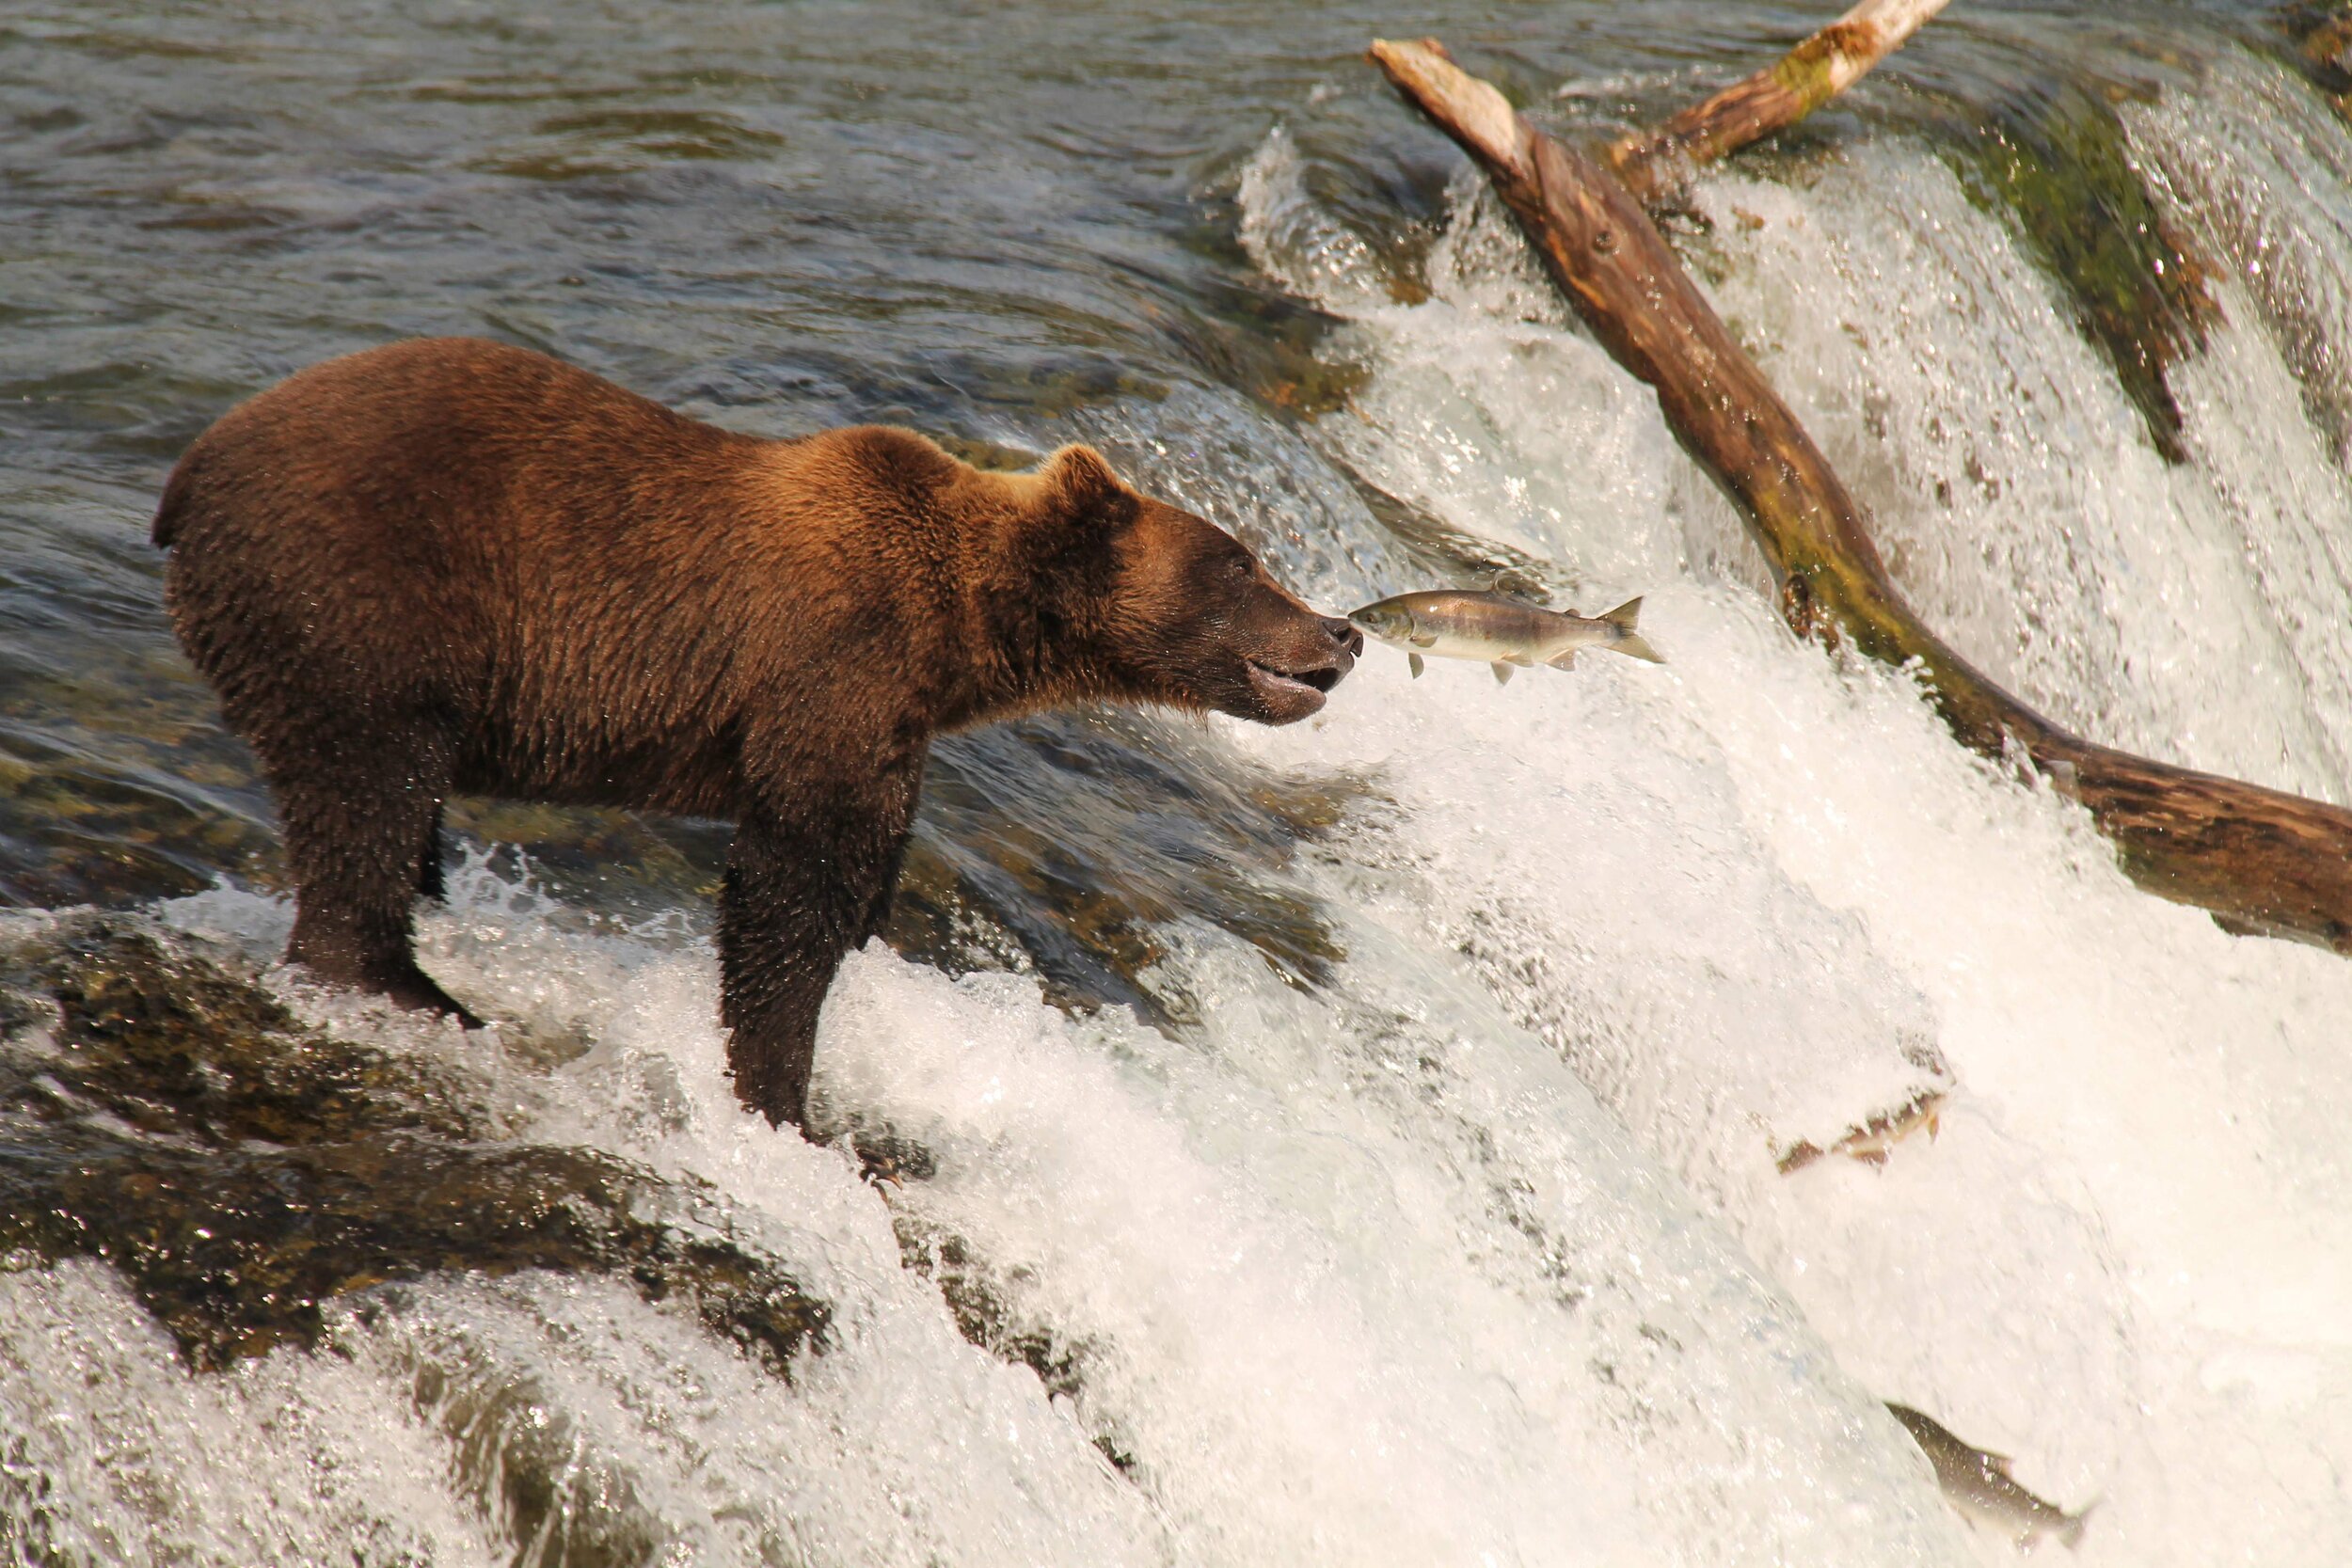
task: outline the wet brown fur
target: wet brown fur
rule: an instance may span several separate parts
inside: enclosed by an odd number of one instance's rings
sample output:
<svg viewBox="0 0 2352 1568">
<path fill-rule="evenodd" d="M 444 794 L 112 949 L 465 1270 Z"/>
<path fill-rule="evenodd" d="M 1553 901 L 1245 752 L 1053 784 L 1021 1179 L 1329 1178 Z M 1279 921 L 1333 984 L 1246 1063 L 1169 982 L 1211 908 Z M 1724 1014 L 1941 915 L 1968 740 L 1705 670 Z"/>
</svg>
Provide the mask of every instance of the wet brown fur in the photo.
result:
<svg viewBox="0 0 2352 1568">
<path fill-rule="evenodd" d="M 1032 475 L 982 473 L 906 430 L 860 426 L 781 442 L 720 431 L 537 353 L 472 340 L 421 340 L 314 367 L 228 413 L 189 449 L 166 484 L 153 538 L 173 550 L 167 594 L 181 641 L 263 765 L 278 802 L 299 897 L 288 957 L 326 977 L 473 1021 L 413 962 L 410 899 L 439 893 L 441 803 L 455 793 L 726 816 L 738 823 L 720 913 L 723 1011 L 738 1093 L 771 1118 L 803 1125 L 818 1008 L 841 957 L 882 923 L 933 734 L 1051 705 L 1100 700 L 1166 704 L 1284 723 L 1320 706 L 1321 693 L 1251 673 L 1250 662 L 1327 687 L 1346 672 L 1360 640 L 1277 588 L 1230 535 L 1129 489 L 1090 449 L 1066 448 Z"/>
</svg>

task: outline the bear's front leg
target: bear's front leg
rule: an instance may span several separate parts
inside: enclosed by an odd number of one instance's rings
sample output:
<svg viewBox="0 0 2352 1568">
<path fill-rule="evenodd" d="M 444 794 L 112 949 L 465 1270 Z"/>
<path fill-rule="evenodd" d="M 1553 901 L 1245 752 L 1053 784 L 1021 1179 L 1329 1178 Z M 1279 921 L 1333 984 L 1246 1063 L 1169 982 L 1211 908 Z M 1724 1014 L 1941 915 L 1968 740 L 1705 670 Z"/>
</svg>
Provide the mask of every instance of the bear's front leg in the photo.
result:
<svg viewBox="0 0 2352 1568">
<path fill-rule="evenodd" d="M 740 817 L 733 843 L 719 912 L 723 1022 L 730 1030 L 729 1065 L 739 1097 L 747 1107 L 807 1132 L 807 1102 L 818 1020 L 825 994 L 844 955 L 880 929 L 901 863 L 919 782 L 919 766 L 884 774 L 868 787 L 793 800 L 787 808 L 765 801 Z"/>
</svg>

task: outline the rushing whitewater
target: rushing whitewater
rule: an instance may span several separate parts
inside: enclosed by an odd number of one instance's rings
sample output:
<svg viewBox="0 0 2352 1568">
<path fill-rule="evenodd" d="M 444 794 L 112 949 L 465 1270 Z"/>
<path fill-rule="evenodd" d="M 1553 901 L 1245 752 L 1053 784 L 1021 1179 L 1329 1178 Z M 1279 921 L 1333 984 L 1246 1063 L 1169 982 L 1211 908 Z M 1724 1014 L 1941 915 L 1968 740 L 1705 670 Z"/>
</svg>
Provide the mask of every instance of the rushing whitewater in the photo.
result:
<svg viewBox="0 0 2352 1568">
<path fill-rule="evenodd" d="M 1314 927 L 1315 963 L 1278 961 L 1246 919 L 1166 897 L 1138 941 L 1132 1006 L 1070 1006 L 1019 942 L 970 913 L 965 974 L 870 946 L 844 967 L 819 1033 L 818 1121 L 920 1144 L 931 1173 L 878 1191 L 848 1152 L 772 1131 L 732 1099 L 700 907 L 595 908 L 505 856 L 474 856 L 420 927 L 424 966 L 495 1023 L 479 1037 L 361 1006 L 275 967 L 290 911 L 233 879 L 136 916 L 189 950 L 262 977 L 308 1020 L 445 1072 L 485 1139 L 590 1148 L 726 1195 L 740 1236 L 833 1309 L 828 1338 L 780 1373 L 619 1277 L 439 1273 L 327 1303 L 325 1337 L 197 1373 L 105 1261 L 0 1259 L 0 1555 L 55 1563 L 1566 1564 L 1954 1564 L 2015 1561 L 2008 1544 L 1959 1519 L 1886 1401 L 1927 1412 L 2087 1524 L 2084 1566 L 2339 1565 L 2352 1558 L 2351 963 L 2296 944 L 2238 938 L 2130 886 L 2078 809 L 1955 746 L 1904 676 L 1793 641 L 1733 513 L 1676 446 L 1648 396 L 1568 321 L 1488 196 L 1460 174 L 1420 256 L 1324 180 L 1310 130 L 1375 92 L 1354 76 L 1293 94 L 1283 123 L 1233 150 L 1231 214 L 1249 267 L 1335 323 L 1313 350 L 1347 388 L 1318 415 L 1279 421 L 1238 390 L 1183 381 L 969 414 L 977 434 L 1026 453 L 1091 439 L 1140 485 L 1235 530 L 1295 592 L 1328 609 L 1501 567 L 1585 610 L 1636 596 L 1669 665 L 1591 658 L 1537 681 L 1372 652 L 1319 718 L 1289 730 L 1146 718 L 1124 743 L 1236 799 L 1333 801 L 1326 826 L 1255 858 L 1166 836 L 1135 806 L 1133 854 Z M 1803 166 L 1706 175 L 1703 284 L 1865 503 L 1902 587 L 1973 661 L 2092 737 L 2337 800 L 2352 800 L 2351 136 L 2275 65 L 2222 51 L 2198 101 L 2132 103 L 2123 120 L 2169 216 L 2208 251 L 2225 320 L 2173 376 L 2189 461 L 2168 463 L 2021 239 L 1919 137 L 1866 124 Z M 1941 1116 L 1880 1165 L 1784 1159 L 1931 1095 Z M 985 737 L 946 755 L 934 813 L 977 781 L 1026 776 Z M 1076 854 L 1102 818 L 1043 799 L 1032 832 Z M 0 944 L 42 941 L 55 914 L 0 914 Z M 1116 792 L 1081 756 L 1069 789 Z"/>
<path fill-rule="evenodd" d="M 1631 386 L 1547 303 L 1490 201 L 1463 181 L 1424 305 L 1381 305 L 1302 196 L 1294 150 L 1279 131 L 1249 169 L 1248 233 L 1261 263 L 1353 318 L 1375 380 L 1327 434 L 1351 466 L 1463 532 L 1534 553 L 1602 595 L 1674 574 L 1650 620 L 1676 629 L 1672 689 L 1610 669 L 1540 690 L 1423 689 L 1375 667 L 1309 747 L 1277 736 L 1259 752 L 1381 768 L 1399 784 L 1400 822 L 1357 842 L 1415 876 L 1414 923 L 1457 953 L 1745 1245 L 1871 1392 L 1935 1412 L 2052 1497 L 2099 1505 L 2086 1560 L 2329 1562 L 2352 1546 L 2352 1513 L 2326 1474 L 2352 1434 L 2352 1179 L 2338 1129 L 2352 1098 L 2340 1041 L 2352 977 L 2324 955 L 2226 938 L 2201 916 L 2135 894 L 2078 815 L 1960 754 L 1897 676 L 1832 666 L 1781 639 L 1728 535 L 1735 525 Z M 1801 191 L 1720 172 L 1699 193 L 1728 258 L 1715 297 L 1880 520 L 1882 540 L 1931 625 L 2071 722 L 2144 750 L 2343 800 L 2344 576 L 2266 569 L 2285 550 L 2330 566 L 2352 518 L 2328 441 L 2296 406 L 2295 346 L 2230 282 L 2214 361 L 2184 377 L 2196 466 L 2168 467 L 2025 257 L 1927 150 L 1893 140 L 1847 152 Z M 1904 1144 L 1882 1173 L 1834 1163 L 1777 1177 L 1769 1149 L 1926 1089 L 1947 1089 L 1940 1139 Z M 2343 127 L 2312 114 L 2278 128 L 2276 71 L 2232 68 L 2264 152 L 2292 133 L 2344 168 Z M 2185 206 L 2180 215 L 2256 280 L 2268 241 L 2258 215 Z M 2267 172 L 2172 134 L 2210 184 Z"/>
</svg>

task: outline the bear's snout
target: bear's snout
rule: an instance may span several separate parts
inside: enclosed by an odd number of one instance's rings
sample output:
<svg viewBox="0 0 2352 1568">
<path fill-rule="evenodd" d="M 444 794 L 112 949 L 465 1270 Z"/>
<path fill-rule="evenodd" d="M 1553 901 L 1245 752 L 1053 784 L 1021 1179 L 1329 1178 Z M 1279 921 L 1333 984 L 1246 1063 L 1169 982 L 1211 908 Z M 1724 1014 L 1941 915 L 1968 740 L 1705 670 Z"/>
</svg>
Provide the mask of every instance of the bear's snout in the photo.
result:
<svg viewBox="0 0 2352 1568">
<path fill-rule="evenodd" d="M 1312 613 L 1300 606 L 1288 618 L 1287 635 L 1269 640 L 1278 645 L 1246 660 L 1254 710 L 1246 716 L 1275 724 L 1294 722 L 1321 709 L 1327 695 L 1351 670 L 1363 645 L 1360 632 L 1346 621 Z"/>
</svg>

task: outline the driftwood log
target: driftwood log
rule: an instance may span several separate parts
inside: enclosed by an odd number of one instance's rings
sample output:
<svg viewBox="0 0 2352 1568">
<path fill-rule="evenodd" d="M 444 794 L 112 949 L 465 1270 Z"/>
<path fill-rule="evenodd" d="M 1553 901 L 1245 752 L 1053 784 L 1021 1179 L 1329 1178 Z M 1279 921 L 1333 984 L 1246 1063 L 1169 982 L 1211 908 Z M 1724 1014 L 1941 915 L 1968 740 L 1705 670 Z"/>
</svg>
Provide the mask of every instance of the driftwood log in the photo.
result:
<svg viewBox="0 0 2352 1568">
<path fill-rule="evenodd" d="M 1781 59 L 1677 114 L 1652 131 L 1625 136 L 1606 149 L 1606 159 L 1629 190 L 1647 206 L 1656 207 L 1681 182 L 1684 173 L 1802 119 L 1870 70 L 1947 4 L 1949 0 L 1862 0 L 1841 18 L 1807 38 Z"/>
<path fill-rule="evenodd" d="M 2297 937 L 2352 956 L 2352 812 L 2256 785 L 2143 759 L 2078 737 L 2034 711 L 1979 672 L 1924 625 L 1895 588 L 1867 532 L 1867 520 L 1825 459 L 1692 281 L 1637 198 L 1596 161 L 1529 126 L 1494 87 L 1457 69 L 1439 43 L 1375 41 L 1372 55 L 1409 102 L 1477 160 L 1581 318 L 1623 367 L 1654 389 L 1669 428 L 1738 505 L 1781 586 L 1784 615 L 1800 636 L 1841 634 L 1863 654 L 1916 671 L 1953 735 L 1980 754 L 2031 767 L 2088 809 L 2131 877 L 2148 891 L 2207 910 L 2230 930 Z"/>
</svg>

